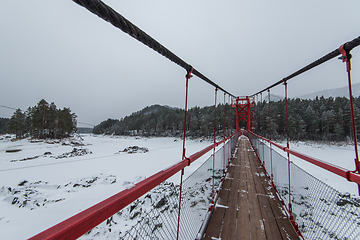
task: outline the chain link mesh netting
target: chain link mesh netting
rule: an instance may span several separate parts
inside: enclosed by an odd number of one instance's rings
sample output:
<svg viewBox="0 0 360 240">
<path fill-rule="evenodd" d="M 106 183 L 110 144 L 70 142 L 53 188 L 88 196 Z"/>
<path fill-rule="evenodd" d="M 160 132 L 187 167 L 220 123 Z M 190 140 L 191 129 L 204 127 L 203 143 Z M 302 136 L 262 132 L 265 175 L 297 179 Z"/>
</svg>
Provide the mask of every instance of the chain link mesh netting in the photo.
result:
<svg viewBox="0 0 360 240">
<path fill-rule="evenodd" d="M 83 236 L 82 239 L 103 239 L 105 235 L 107 239 L 176 239 L 177 233 L 177 229 L 179 198 L 180 187 L 172 183 L 166 181 L 161 184 L 143 196 L 132 203 L 127 207 L 93 229 Z M 215 158 L 213 154 L 195 171 L 183 182 L 180 221 L 179 239 L 195 239 L 199 233 L 209 209 L 212 200 L 213 168 L 214 165 L 214 189 L 219 188 L 223 174 L 224 168 L 228 165 L 232 151 L 235 147 L 238 136 L 238 133 L 215 151 Z"/>
<path fill-rule="evenodd" d="M 350 194 L 343 194 L 306 172 L 291 161 L 290 166 L 290 182 L 291 189 L 290 193 L 293 215 L 297 224 L 305 239 L 360 239 L 360 200 L 350 196 Z M 253 135 L 248 135 L 260 159 L 265 160 L 265 166 L 270 176 L 271 172 L 271 160 L 272 158 L 273 180 L 275 185 L 286 206 L 288 206 L 289 200 L 288 159 L 278 153 Z"/>
</svg>

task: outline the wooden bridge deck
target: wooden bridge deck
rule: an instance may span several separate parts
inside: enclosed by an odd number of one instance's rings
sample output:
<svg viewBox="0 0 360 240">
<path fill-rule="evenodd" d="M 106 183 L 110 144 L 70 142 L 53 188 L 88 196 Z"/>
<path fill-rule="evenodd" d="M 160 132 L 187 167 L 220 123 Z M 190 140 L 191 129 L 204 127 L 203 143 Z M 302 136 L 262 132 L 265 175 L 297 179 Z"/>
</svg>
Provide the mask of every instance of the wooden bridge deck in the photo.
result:
<svg viewBox="0 0 360 240">
<path fill-rule="evenodd" d="M 231 239 L 299 239 L 288 217 L 284 214 L 284 210 L 274 191 L 269 180 L 266 176 L 250 144 L 249 140 L 245 137 L 241 137 L 238 143 L 236 156 L 233 158 L 224 181 L 214 210 L 208 225 L 204 239 L 220 239 L 224 240 Z"/>
</svg>

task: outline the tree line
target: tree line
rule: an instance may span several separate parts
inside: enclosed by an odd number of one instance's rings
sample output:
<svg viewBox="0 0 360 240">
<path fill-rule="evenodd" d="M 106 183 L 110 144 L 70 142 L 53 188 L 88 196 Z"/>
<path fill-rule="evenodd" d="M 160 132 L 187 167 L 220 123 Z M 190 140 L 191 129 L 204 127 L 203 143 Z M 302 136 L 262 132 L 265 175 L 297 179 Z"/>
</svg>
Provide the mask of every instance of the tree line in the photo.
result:
<svg viewBox="0 0 360 240">
<path fill-rule="evenodd" d="M 291 140 L 305 140 L 328 141 L 344 141 L 352 138 L 351 117 L 349 99 L 345 97 L 340 97 L 332 98 L 317 97 L 313 100 L 305 99 L 288 99 L 288 114 L 289 136 Z M 268 103 L 264 101 L 257 104 L 255 109 L 256 115 L 256 131 L 266 137 L 269 137 L 270 127 L 270 121 L 272 138 L 286 138 L 286 110 L 285 99 L 277 102 L 270 102 L 270 115 Z M 360 125 L 360 96 L 354 99 L 354 112 L 356 127 Z M 357 127 L 357 138 L 359 138 L 359 128 Z"/>
<path fill-rule="evenodd" d="M 342 97 L 332 98 L 317 97 L 313 100 L 307 99 L 288 99 L 288 107 L 289 135 L 291 140 L 343 141 L 352 138 L 349 99 Z M 98 134 L 133 135 L 144 136 L 182 136 L 184 127 L 184 109 L 172 108 L 158 105 L 154 105 L 134 113 L 119 120 L 115 119 L 107 119 L 94 127 L 93 133 Z M 270 101 L 270 116 L 269 113 L 269 103 L 265 101 L 256 103 L 252 110 L 255 112 L 255 127 L 254 131 L 266 137 L 269 137 L 270 128 L 269 123 L 271 119 L 271 127 L 272 139 L 282 139 L 286 137 L 286 111 L 285 100 L 275 101 Z M 194 137 L 211 137 L 214 133 L 214 106 L 208 106 L 204 107 L 194 107 L 188 110 L 187 117 L 186 132 L 187 136 Z M 216 112 L 216 123 L 215 128 L 216 134 L 221 136 L 225 133 L 227 135 L 236 128 L 236 110 L 230 104 L 218 104 Z M 354 107 L 356 126 L 360 126 L 360 97 L 354 99 Z M 246 123 L 242 120 L 239 127 L 246 128 Z M 360 130 L 357 130 L 359 136 Z"/>
<path fill-rule="evenodd" d="M 108 119 L 95 126 L 92 133 L 99 134 L 132 135 L 147 136 L 180 136 L 183 134 L 184 124 L 184 109 L 166 107 L 168 106 L 152 105 L 154 106 L 149 106 L 140 111 L 134 113 L 119 120 L 115 119 Z M 188 110 L 187 114 L 186 131 L 187 136 L 192 137 L 212 136 L 214 131 L 214 106 L 208 106 L 204 107 L 194 107 Z M 224 122 L 224 105 L 219 103 L 216 116 L 216 126 L 215 128 L 218 134 L 222 134 L 225 128 L 226 132 L 229 128 L 235 129 L 235 110 L 228 104 L 225 105 L 225 110 L 227 114 L 225 118 L 225 125 Z"/>
<path fill-rule="evenodd" d="M 75 114 L 71 112 L 70 108 L 58 109 L 53 101 L 50 105 L 46 100 L 41 99 L 36 106 L 30 107 L 24 112 L 20 109 L 15 110 L 15 112 L 7 123 L 7 132 L 10 133 L 16 134 L 16 138 L 21 138 L 29 136 L 33 138 L 43 139 L 50 138 L 62 138 L 70 136 L 72 133 L 76 132 L 76 127 L 77 123 Z"/>
<path fill-rule="evenodd" d="M 7 133 L 7 124 L 9 120 L 8 118 L 0 118 L 0 134 L 4 134 Z"/>
</svg>

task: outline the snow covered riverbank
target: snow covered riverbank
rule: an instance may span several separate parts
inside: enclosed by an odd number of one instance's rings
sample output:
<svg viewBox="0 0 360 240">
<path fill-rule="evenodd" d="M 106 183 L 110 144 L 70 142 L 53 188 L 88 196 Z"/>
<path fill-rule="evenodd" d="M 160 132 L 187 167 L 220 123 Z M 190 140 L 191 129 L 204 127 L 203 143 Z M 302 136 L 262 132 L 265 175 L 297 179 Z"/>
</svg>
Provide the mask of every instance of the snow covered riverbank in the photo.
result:
<svg viewBox="0 0 360 240">
<path fill-rule="evenodd" d="M 352 145 L 331 143 L 325 144 L 314 142 L 290 142 L 290 149 L 316 158 L 350 170 L 354 170 L 355 168 L 354 158 L 355 158 L 354 146 Z M 345 179 L 339 176 L 314 165 L 296 157 L 292 156 L 289 159 L 301 168 L 320 180 L 331 186 L 340 192 L 345 193 L 347 192 L 352 194 L 358 196 L 358 189 L 357 184 L 349 182 Z M 273 148 L 282 155 L 286 157 L 286 153 L 279 149 L 275 147 Z M 279 142 L 279 145 L 286 146 L 286 142 Z"/>
<path fill-rule="evenodd" d="M 69 139 L 65 141 L 40 141 L 32 142 L 27 139 L 13 141 L 0 135 L 0 239 L 23 239 L 28 238 L 57 223 L 103 200 L 149 176 L 180 161 L 182 150 L 182 140 L 172 138 L 144 138 L 96 136 L 90 135 L 82 135 L 84 140 L 74 139 Z M 186 145 L 187 156 L 200 150 L 211 144 L 209 141 L 187 140 Z M 185 177 L 198 167 L 209 156 L 205 156 L 186 168 Z M 175 184 L 179 183 L 180 173 L 170 178 Z M 125 149 L 135 146 L 139 147 L 130 149 L 141 150 L 130 153 Z"/>
<path fill-rule="evenodd" d="M 87 208 L 115 194 L 141 180 L 180 161 L 182 149 L 182 139 L 168 138 L 145 138 L 100 136 L 85 134 L 82 139 L 69 139 L 62 141 L 30 141 L 26 139 L 15 141 L 0 135 L 0 239 L 26 239 Z M 291 142 L 290 147 L 294 150 L 324 160 L 351 170 L 355 167 L 353 163 L 354 153 L 353 147 L 346 145 L 342 146 L 300 142 Z M 291 159 L 296 164 L 314 176 L 341 192 L 348 192 L 357 195 L 357 186 L 335 175 L 302 160 L 292 157 Z M 212 142 L 196 140 L 187 140 L 186 145 L 187 156 L 208 146 Z M 119 224 L 123 223 L 125 229 L 130 227 L 133 216 L 125 210 L 121 219 L 113 219 Z M 185 170 L 185 178 L 200 166 L 212 152 L 195 162 Z M 163 196 L 157 194 L 155 189 L 150 201 L 158 201 Z M 170 179 L 175 185 L 179 183 L 180 174 L 177 174 Z M 169 192 L 171 188 L 167 188 L 161 192 Z M 147 205 L 148 198 L 142 199 Z M 107 224 L 102 228 L 107 229 Z M 103 231 L 100 227 L 98 231 Z"/>
</svg>

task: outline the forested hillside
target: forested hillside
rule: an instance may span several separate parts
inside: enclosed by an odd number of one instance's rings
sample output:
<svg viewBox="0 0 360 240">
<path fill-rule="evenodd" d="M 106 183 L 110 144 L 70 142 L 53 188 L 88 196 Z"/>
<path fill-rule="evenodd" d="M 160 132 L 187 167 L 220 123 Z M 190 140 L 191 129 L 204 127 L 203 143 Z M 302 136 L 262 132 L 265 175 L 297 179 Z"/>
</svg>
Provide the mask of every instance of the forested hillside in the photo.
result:
<svg viewBox="0 0 360 240">
<path fill-rule="evenodd" d="M 336 141 L 343 141 L 351 138 L 351 122 L 349 104 L 349 100 L 344 97 L 331 98 L 318 97 L 314 100 L 302 99 L 288 99 L 289 119 L 289 135 L 292 140 L 313 140 Z M 93 133 L 100 134 L 130 135 L 149 136 L 181 136 L 183 131 L 184 119 L 184 110 L 180 109 L 156 105 L 152 105 L 119 120 L 109 119 L 94 127 Z M 188 110 L 187 127 L 186 125 L 187 136 L 194 137 L 205 137 L 213 135 L 214 127 L 214 106 L 207 106 L 205 107 L 195 107 Z M 274 102 L 270 102 L 270 113 L 272 137 L 278 139 L 285 138 L 286 134 L 286 123 L 285 100 Z M 236 126 L 235 119 L 235 109 L 228 104 L 225 105 L 225 110 L 223 104 L 218 104 L 216 114 L 216 129 L 217 135 L 223 136 L 223 129 L 227 133 Z M 256 116 L 256 132 L 268 136 L 269 124 L 269 107 L 267 101 L 257 103 L 254 109 Z M 355 104 L 354 109 L 357 126 L 360 126 L 360 97 L 354 99 Z M 224 111 L 226 115 L 224 122 Z M 241 127 L 245 126 L 243 121 Z"/>
<path fill-rule="evenodd" d="M 98 134 L 134 135 L 149 136 L 179 136 L 183 134 L 184 122 L 184 110 L 176 108 L 172 108 L 167 106 L 154 105 L 134 113 L 119 120 L 109 119 L 94 127 L 93 133 Z M 195 107 L 188 110 L 187 116 L 187 135 L 194 137 L 209 136 L 213 134 L 214 122 L 214 106 L 202 107 L 204 108 Z M 230 114 L 225 118 L 225 129 L 228 129 L 229 124 L 235 126 L 235 110 L 230 105 L 226 104 L 225 112 Z M 217 112 L 217 119 L 216 127 L 219 131 L 223 131 L 224 119 L 224 105 L 219 104 Z M 232 122 L 228 123 L 231 118 Z M 230 115 L 234 117 L 229 118 Z"/>
<path fill-rule="evenodd" d="M 351 118 L 349 104 L 349 99 L 343 97 L 331 98 L 317 97 L 313 100 L 303 99 L 288 99 L 289 123 L 289 135 L 292 140 L 314 140 L 337 141 L 342 141 L 352 137 L 351 126 Z M 270 113 L 272 136 L 279 138 L 286 136 L 285 100 L 275 102 L 270 102 Z M 257 117 L 257 127 L 258 131 L 266 136 L 269 129 L 269 107 L 267 102 L 259 103 L 256 109 Z M 356 125 L 360 127 L 360 97 L 354 99 L 354 109 L 356 121 Z"/>
</svg>

